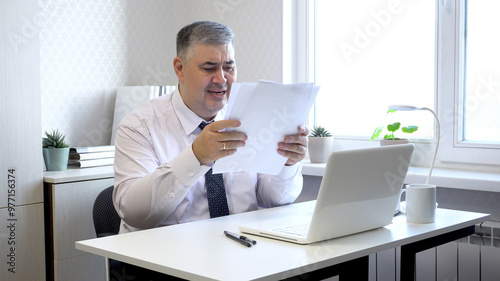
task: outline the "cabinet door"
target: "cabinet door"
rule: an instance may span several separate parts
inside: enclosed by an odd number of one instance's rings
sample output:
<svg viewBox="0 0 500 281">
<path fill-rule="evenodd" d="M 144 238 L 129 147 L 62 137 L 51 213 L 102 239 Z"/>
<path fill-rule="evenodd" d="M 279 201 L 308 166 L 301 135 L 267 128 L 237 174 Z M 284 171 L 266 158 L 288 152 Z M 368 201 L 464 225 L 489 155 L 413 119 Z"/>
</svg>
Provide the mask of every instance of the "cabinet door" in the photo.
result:
<svg viewBox="0 0 500 281">
<path fill-rule="evenodd" d="M 100 192 L 109 186 L 113 185 L 113 178 L 93 180 L 51 185 L 52 203 L 53 228 L 54 262 L 53 260 L 54 280 L 69 280 L 78 281 L 95 280 L 97 281 L 105 279 L 105 275 L 104 258 L 81 251 L 75 249 L 75 242 L 77 241 L 96 238 L 92 215 L 93 206 L 95 199 Z"/>
<path fill-rule="evenodd" d="M 14 209 L 0 208 L 0 280 L 6 281 L 23 280 L 45 280 L 45 258 L 44 235 L 43 203 L 18 206 Z"/>
<path fill-rule="evenodd" d="M 94 180 L 52 185 L 52 201 L 54 229 L 53 228 L 54 254 L 54 260 L 64 259 L 88 253 L 74 249 L 76 241 L 96 238 L 92 216 L 92 210 L 95 199 L 99 193 L 107 187 L 113 185 L 113 178 L 108 179 Z"/>
</svg>

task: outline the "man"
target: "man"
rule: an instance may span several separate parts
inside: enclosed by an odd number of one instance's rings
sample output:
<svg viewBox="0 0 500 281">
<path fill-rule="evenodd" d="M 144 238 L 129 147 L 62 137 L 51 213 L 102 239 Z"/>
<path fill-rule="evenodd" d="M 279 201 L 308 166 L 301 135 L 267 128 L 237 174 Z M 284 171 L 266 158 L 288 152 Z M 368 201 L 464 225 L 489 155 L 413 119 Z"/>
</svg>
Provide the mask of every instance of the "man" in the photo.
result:
<svg viewBox="0 0 500 281">
<path fill-rule="evenodd" d="M 232 30 L 224 25 L 207 21 L 193 23 L 181 29 L 177 36 L 177 56 L 172 63 L 179 81 L 177 90 L 171 94 L 152 100 L 126 116 L 117 129 L 115 145 L 115 187 L 113 195 L 114 204 L 122 220 L 120 233 L 210 218 L 205 176 L 215 161 L 232 154 L 245 145 L 246 135 L 242 132 L 222 130 L 241 126 L 238 120 L 222 120 L 233 83 L 237 75 Z M 223 178 L 229 214 L 255 210 L 259 207 L 269 207 L 292 203 L 300 193 L 302 188 L 301 161 L 305 157 L 308 129 L 300 125 L 297 135 L 287 136 L 278 145 L 277 152 L 288 159 L 279 175 L 269 175 L 243 172 L 223 174 Z M 198 126 L 204 122 L 212 122 L 203 129 Z"/>
</svg>

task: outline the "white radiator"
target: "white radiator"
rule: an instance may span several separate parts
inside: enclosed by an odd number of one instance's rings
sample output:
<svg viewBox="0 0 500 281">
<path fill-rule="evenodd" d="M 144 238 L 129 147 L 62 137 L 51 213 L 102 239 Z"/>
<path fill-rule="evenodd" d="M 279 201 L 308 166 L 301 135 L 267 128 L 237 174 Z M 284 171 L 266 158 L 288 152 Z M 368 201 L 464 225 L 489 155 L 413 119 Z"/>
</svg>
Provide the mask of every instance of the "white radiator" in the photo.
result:
<svg viewBox="0 0 500 281">
<path fill-rule="evenodd" d="M 416 261 L 416 280 L 421 281 L 500 281 L 500 223 L 490 221 L 476 226 L 476 233 L 459 241 L 449 243 L 417 254 Z M 370 281 L 407 281 L 399 279 L 399 263 L 400 249 L 396 248 L 375 254 L 370 257 Z"/>
</svg>

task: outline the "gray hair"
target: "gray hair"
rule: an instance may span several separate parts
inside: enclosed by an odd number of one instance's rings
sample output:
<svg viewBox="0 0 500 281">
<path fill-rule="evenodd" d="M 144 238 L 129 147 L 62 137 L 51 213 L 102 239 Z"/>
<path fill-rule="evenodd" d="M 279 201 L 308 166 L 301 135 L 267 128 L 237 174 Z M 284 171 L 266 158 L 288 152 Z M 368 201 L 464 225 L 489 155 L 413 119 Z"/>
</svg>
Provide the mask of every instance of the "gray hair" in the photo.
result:
<svg viewBox="0 0 500 281">
<path fill-rule="evenodd" d="M 191 48 L 197 43 L 215 45 L 222 45 L 231 44 L 234 48 L 234 34 L 231 28 L 216 22 L 208 21 L 197 21 L 184 27 L 178 32 L 176 40 L 177 56 L 183 59 L 186 63 L 189 61 Z"/>
</svg>

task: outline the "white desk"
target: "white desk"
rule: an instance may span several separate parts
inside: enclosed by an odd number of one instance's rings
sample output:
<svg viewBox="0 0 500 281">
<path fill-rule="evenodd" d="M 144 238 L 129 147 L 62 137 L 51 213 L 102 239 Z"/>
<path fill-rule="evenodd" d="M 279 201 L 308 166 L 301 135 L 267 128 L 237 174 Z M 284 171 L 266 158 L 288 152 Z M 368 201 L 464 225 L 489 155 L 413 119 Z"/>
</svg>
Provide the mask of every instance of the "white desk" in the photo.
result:
<svg viewBox="0 0 500 281">
<path fill-rule="evenodd" d="M 355 274 L 368 275 L 368 255 L 388 249 L 401 246 L 402 263 L 401 272 L 402 276 L 413 275 L 414 256 L 416 252 L 437 245 L 449 242 L 472 233 L 474 225 L 489 219 L 490 215 L 484 214 L 442 209 L 438 209 L 436 224 L 408 224 L 402 215 L 395 218 L 392 224 L 375 230 L 304 246 L 251 235 L 258 241 L 256 246 L 248 248 L 229 239 L 222 234 L 224 230 L 238 232 L 237 225 L 243 223 L 272 217 L 277 218 L 291 214 L 299 214 L 311 209 L 316 201 L 310 201 L 292 205 L 166 227 L 102 238 L 76 242 L 76 249 L 118 260 L 189 280 L 272 280 L 285 279 L 296 275 L 307 274 L 311 277 L 311 271 L 347 264 L 347 268 L 340 268 L 339 274 Z M 354 261 L 357 270 L 350 270 L 350 261 Z M 357 278 L 347 280 L 361 280 Z"/>
</svg>

